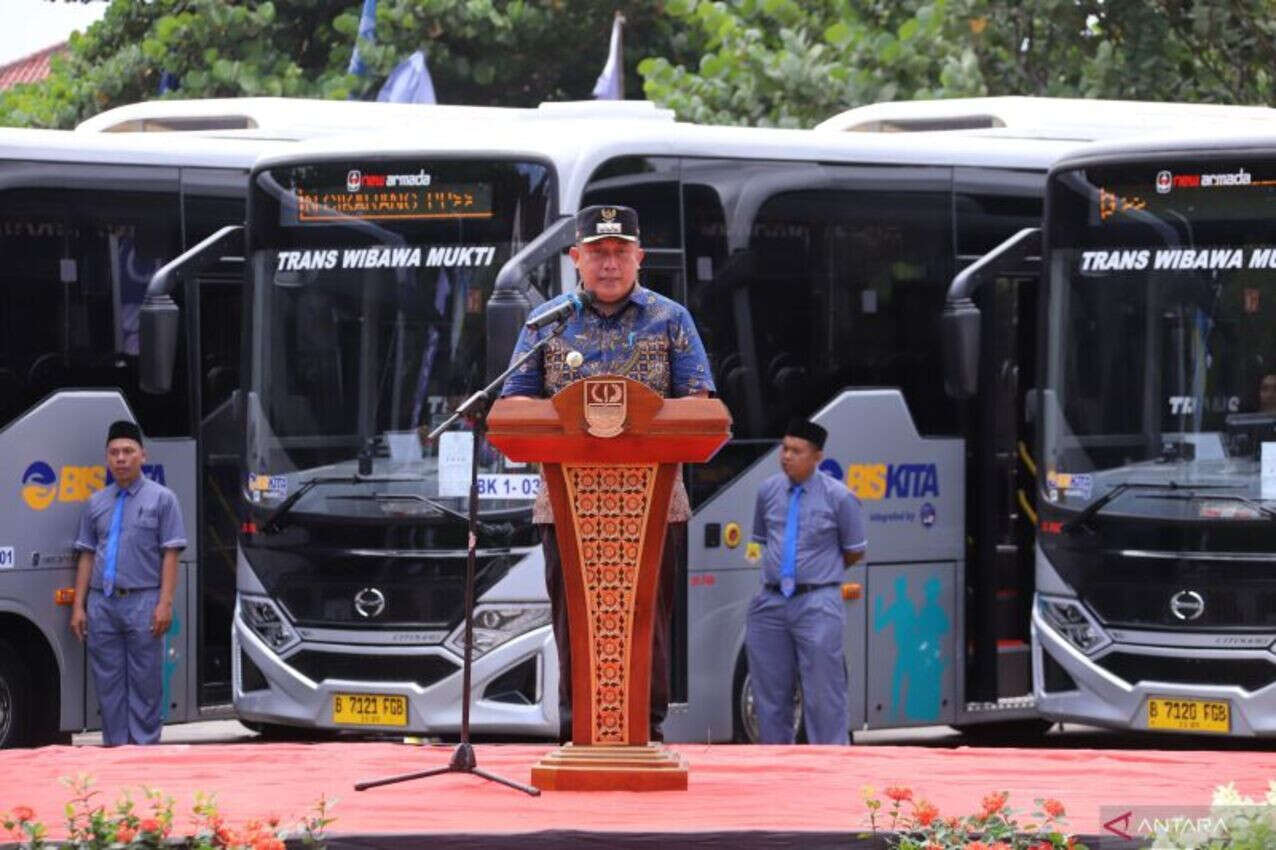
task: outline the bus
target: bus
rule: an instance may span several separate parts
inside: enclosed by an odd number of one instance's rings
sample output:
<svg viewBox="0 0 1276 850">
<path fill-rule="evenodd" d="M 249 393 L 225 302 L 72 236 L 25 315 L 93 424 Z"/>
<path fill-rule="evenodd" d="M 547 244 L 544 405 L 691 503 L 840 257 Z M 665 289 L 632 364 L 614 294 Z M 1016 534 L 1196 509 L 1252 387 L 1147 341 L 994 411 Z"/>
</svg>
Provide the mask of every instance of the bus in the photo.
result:
<svg viewBox="0 0 1276 850">
<path fill-rule="evenodd" d="M 1034 694 L 1043 717 L 1125 729 L 1249 736 L 1276 735 L 1276 351 L 1276 245 L 1271 237 L 1276 199 L 1276 135 L 1267 132 L 1091 145 L 1059 161 L 1049 173 L 1044 230 L 1045 277 L 1039 322 L 1042 350 L 1032 402 L 1041 467 L 1032 631 Z"/>
<path fill-rule="evenodd" d="M 173 623 L 165 639 L 165 716 L 171 722 L 230 713 L 230 630 L 235 588 L 239 438 L 228 428 L 227 404 L 239 381 L 241 257 L 216 257 L 174 294 L 185 311 L 178 344 L 181 362 L 168 393 L 156 396 L 139 390 L 140 306 L 152 272 L 227 223 L 244 221 L 248 168 L 267 147 L 263 142 L 194 137 L 98 135 L 60 131 L 0 129 L 0 321 L 0 478 L 9 483 L 0 520 L 0 747 L 66 741 L 71 731 L 99 727 L 100 719 L 83 646 L 68 629 L 75 570 L 73 542 L 87 499 L 108 481 L 103 446 L 109 421 L 134 418 L 145 432 L 148 461 L 143 472 L 177 492 L 191 542 L 182 554 Z"/>
</svg>

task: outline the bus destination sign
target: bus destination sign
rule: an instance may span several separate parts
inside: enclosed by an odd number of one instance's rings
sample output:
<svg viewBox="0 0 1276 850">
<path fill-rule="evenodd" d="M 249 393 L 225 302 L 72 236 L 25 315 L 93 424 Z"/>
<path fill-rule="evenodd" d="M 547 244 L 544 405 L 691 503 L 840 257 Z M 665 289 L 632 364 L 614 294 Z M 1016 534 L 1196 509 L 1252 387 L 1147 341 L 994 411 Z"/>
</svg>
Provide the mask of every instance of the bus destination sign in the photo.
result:
<svg viewBox="0 0 1276 850">
<path fill-rule="evenodd" d="M 425 171 L 404 174 L 370 173 L 351 168 L 347 173 L 345 186 L 295 187 L 298 219 L 302 222 L 326 222 L 352 218 L 371 220 L 416 220 L 470 218 L 490 218 L 492 214 L 492 186 L 486 183 L 435 184 Z"/>
</svg>

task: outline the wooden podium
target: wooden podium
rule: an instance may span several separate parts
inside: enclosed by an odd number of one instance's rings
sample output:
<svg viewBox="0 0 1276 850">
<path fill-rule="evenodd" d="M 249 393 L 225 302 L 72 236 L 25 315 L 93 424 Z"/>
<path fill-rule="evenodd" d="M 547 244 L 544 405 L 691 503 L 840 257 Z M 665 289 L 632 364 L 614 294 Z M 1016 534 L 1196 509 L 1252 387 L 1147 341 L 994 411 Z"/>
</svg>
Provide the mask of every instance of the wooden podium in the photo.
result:
<svg viewBox="0 0 1276 850">
<path fill-rule="evenodd" d="M 687 766 L 677 755 L 649 741 L 652 630 L 669 503 L 679 463 L 708 461 L 729 438 L 731 418 L 720 400 L 697 398 L 665 399 L 637 381 L 615 375 L 579 379 L 548 400 L 509 398 L 494 403 L 488 418 L 488 440 L 511 460 L 542 462 L 554 515 L 564 575 L 572 653 L 572 742 L 547 755 L 532 769 L 532 784 L 544 790 L 679 790 L 687 786 Z"/>
</svg>

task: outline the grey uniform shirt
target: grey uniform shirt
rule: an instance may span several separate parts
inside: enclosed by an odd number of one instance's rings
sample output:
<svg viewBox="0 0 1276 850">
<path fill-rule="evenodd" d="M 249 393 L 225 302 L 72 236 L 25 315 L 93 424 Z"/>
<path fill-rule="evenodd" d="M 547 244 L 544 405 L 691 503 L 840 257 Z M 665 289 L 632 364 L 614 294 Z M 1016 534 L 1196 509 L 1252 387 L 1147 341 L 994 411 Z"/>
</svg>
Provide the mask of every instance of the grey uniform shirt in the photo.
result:
<svg viewBox="0 0 1276 850">
<path fill-rule="evenodd" d="M 162 555 L 164 549 L 184 549 L 187 544 L 180 508 L 175 494 L 166 487 L 140 475 L 129 487 L 123 511 L 116 562 L 115 588 L 130 589 L 159 587 L 161 582 Z M 93 494 L 82 517 L 75 545 L 76 550 L 96 552 L 90 581 L 90 588 L 101 589 L 105 554 L 119 489 L 118 484 L 113 483 Z"/>
<path fill-rule="evenodd" d="M 758 492 L 751 540 L 765 545 L 762 562 L 764 583 L 778 583 L 790 497 L 790 487 L 797 486 L 804 490 L 799 500 L 796 557 L 796 583 L 801 584 L 824 584 L 841 582 L 845 568 L 842 552 L 866 551 L 867 545 L 860 502 L 844 485 L 830 476 L 817 471 L 800 485 L 794 485 L 783 472 L 764 480 Z"/>
</svg>

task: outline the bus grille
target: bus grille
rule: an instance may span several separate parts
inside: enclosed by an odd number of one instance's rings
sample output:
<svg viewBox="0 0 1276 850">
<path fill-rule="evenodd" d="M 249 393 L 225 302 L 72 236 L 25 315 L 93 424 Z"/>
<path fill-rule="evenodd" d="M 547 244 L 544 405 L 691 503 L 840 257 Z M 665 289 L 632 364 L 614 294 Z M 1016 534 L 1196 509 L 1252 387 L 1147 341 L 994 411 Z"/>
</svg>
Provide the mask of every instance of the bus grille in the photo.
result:
<svg viewBox="0 0 1276 850">
<path fill-rule="evenodd" d="M 434 684 L 459 669 L 452 661 L 438 655 L 389 655 L 340 653 L 303 650 L 283 660 L 289 665 L 313 681 L 320 682 L 326 679 L 338 679 L 362 682 L 414 682 L 423 687 Z"/>
<path fill-rule="evenodd" d="M 1102 569 L 1088 570 L 1077 579 L 1077 591 L 1104 624 L 1139 628 L 1158 627 L 1178 630 L 1217 629 L 1276 630 L 1276 566 L 1269 562 L 1207 562 L 1191 560 L 1139 561 L 1109 554 L 1102 560 Z M 1190 620 L 1177 617 L 1171 607 L 1171 599 L 1183 591 L 1195 592 L 1203 598 L 1204 606 L 1200 616 Z"/>
<path fill-rule="evenodd" d="M 1238 659 L 1167 657 L 1121 652 L 1112 652 L 1096 660 L 1097 664 L 1128 683 L 1151 682 L 1178 684 L 1221 686 L 1237 686 L 1248 692 L 1256 691 L 1276 681 L 1276 664 L 1260 658 Z"/>
</svg>

